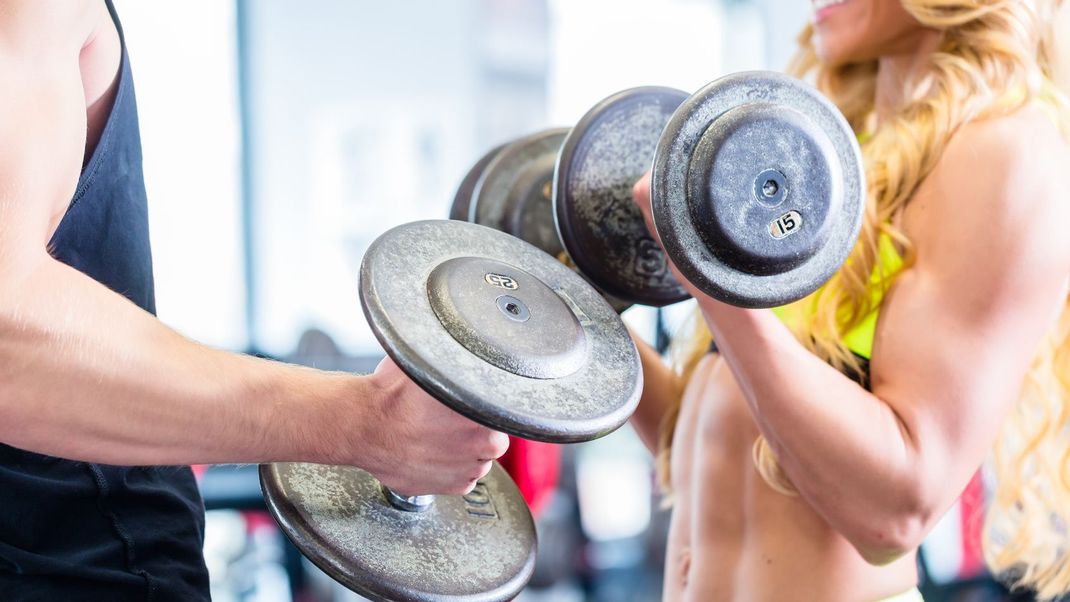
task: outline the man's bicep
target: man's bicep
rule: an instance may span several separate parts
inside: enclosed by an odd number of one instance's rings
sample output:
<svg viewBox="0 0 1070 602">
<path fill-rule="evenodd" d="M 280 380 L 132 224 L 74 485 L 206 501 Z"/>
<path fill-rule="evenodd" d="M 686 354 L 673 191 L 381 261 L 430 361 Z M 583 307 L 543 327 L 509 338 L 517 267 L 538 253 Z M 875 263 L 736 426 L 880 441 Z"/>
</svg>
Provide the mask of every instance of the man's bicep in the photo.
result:
<svg viewBox="0 0 1070 602">
<path fill-rule="evenodd" d="M 54 0 L 46 0 L 34 5 L 26 0 L 0 0 L 0 91 L 0 139 L 0 245 L 6 252 L 0 254 L 0 262 L 12 256 L 12 247 L 32 246 L 39 250 L 44 248 L 57 212 L 61 212 L 71 197 L 79 175 L 85 140 L 85 102 L 78 62 L 80 23 L 54 19 Z"/>
</svg>

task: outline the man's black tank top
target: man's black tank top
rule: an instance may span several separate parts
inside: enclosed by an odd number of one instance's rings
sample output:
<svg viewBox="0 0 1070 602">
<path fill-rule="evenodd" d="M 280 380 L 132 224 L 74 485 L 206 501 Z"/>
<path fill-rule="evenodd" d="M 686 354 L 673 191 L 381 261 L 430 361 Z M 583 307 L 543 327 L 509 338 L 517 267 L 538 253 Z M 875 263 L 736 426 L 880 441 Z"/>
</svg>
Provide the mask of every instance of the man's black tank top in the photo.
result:
<svg viewBox="0 0 1070 602">
<path fill-rule="evenodd" d="M 205 510 L 189 467 L 118 467 L 63 460 L 0 445 L 0 601 L 104 600 L 108 601 L 196 601 L 209 599 L 208 580 L 202 552 Z M 51 255 L 123 295 L 147 311 L 155 313 L 154 290 L 136 103 L 125 39 L 115 100 L 101 137 L 80 178 L 73 200 L 49 245 Z M 110 0 L 107 5 L 122 40 L 122 31 Z"/>
</svg>

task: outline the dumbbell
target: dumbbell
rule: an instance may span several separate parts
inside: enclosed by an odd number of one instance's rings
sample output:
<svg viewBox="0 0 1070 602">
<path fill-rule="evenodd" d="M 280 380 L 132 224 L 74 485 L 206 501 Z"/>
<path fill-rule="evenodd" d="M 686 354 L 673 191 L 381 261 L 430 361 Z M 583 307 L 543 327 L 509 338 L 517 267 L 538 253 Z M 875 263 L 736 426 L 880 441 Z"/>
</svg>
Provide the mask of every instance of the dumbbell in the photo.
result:
<svg viewBox="0 0 1070 602">
<path fill-rule="evenodd" d="M 540 131 L 496 147 L 480 158 L 468 172 L 458 188 L 450 210 L 450 219 L 469 221 L 514 235 L 532 244 L 551 255 L 565 259 L 564 250 L 554 222 L 552 204 L 552 183 L 557 153 L 568 131 L 565 127 Z"/>
<path fill-rule="evenodd" d="M 554 258 L 516 237 L 476 224 L 443 220 L 411 223 L 386 232 L 372 243 L 362 261 L 358 285 L 362 309 L 378 341 L 403 371 L 431 395 L 464 416 L 496 430 L 534 440 L 561 443 L 588 441 L 621 427 L 634 410 L 642 390 L 642 371 L 637 351 L 617 312 L 580 276 Z M 532 516 L 515 484 L 498 464 L 465 496 L 401 496 L 389 490 L 368 473 L 357 468 L 296 463 L 261 465 L 261 483 L 268 509 L 297 548 L 335 580 L 371 600 L 484 602 L 512 600 L 529 580 L 534 569 L 536 538 Z"/>
<path fill-rule="evenodd" d="M 565 250 L 555 223 L 553 208 L 553 177 L 558 150 L 570 130 L 563 128 L 557 128 L 537 132 L 494 148 L 482 157 L 467 173 L 459 186 L 450 209 L 450 219 L 468 221 L 506 232 L 530 243 L 579 271 Z M 633 300 L 626 300 L 599 289 L 614 308 L 622 312 L 633 304 Z"/>
<path fill-rule="evenodd" d="M 681 102 L 655 136 L 637 134 L 644 113 L 630 91 L 602 102 L 560 141 L 542 139 L 534 153 L 510 144 L 491 154 L 471 185 L 467 216 L 478 222 L 483 200 L 545 198 L 546 156 L 553 158 L 550 217 L 562 246 L 575 259 L 616 264 L 600 289 L 624 291 L 647 234 L 631 198 L 631 185 L 648 167 L 653 146 L 652 206 L 658 235 L 679 270 L 704 291 L 739 306 L 764 307 L 800 298 L 824 282 L 845 259 L 857 235 L 864 198 L 860 153 L 844 119 L 813 89 L 773 74 L 746 74 L 721 79 Z M 552 255 L 516 237 L 476 223 L 419 222 L 390 230 L 371 245 L 361 265 L 359 289 L 363 311 L 382 347 L 415 382 L 452 409 L 493 429 L 540 441 L 573 442 L 593 439 L 619 427 L 635 409 L 643 385 L 637 351 L 616 312 L 591 284 Z M 532 519 L 516 487 L 497 464 L 468 496 L 399 496 L 357 468 L 285 463 L 261 466 L 261 482 L 270 511 L 296 546 L 337 581 L 374 600 L 507 600 L 515 596 L 531 576 L 536 544 Z M 510 208 L 514 233 L 546 219 L 545 202 Z M 581 267 L 586 278 L 599 285 L 597 271 Z M 612 253 L 620 253 L 627 262 L 610 262 Z M 498 183 L 496 170 L 510 176 Z"/>
<path fill-rule="evenodd" d="M 667 88 L 638 88 L 620 92 L 595 105 L 571 130 L 553 130 L 526 137 L 495 150 L 469 173 L 468 219 L 529 239 L 530 232 L 501 217 L 528 212 L 527 223 L 553 223 L 565 256 L 596 288 L 623 302 L 663 306 L 686 298 L 687 293 L 671 275 L 659 246 L 653 241 L 632 198 L 632 184 L 651 169 L 651 199 L 655 228 L 666 252 L 683 275 L 703 293 L 738 306 L 756 308 L 783 305 L 806 296 L 822 285 L 842 265 L 858 237 L 865 203 L 864 175 L 860 151 L 852 130 L 834 105 L 808 84 L 772 72 L 749 72 L 722 77 L 693 95 Z M 538 203 L 525 182 L 541 177 L 552 181 L 549 215 L 545 203 Z M 454 207 L 464 205 L 465 188 L 460 189 Z M 552 160 L 555 170 L 548 176 L 545 166 Z"/>
</svg>

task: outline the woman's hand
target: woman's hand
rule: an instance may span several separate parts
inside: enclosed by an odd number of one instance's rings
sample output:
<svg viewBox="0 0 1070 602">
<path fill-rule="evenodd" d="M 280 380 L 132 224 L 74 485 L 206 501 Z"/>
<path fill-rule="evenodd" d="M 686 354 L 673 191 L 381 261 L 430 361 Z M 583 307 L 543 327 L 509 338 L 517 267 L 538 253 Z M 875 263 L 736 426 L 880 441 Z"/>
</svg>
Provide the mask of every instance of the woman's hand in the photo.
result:
<svg viewBox="0 0 1070 602">
<path fill-rule="evenodd" d="M 661 243 L 653 223 L 652 210 L 650 200 L 650 194 L 651 172 L 647 171 L 642 177 L 633 187 L 633 197 L 635 202 L 643 216 L 644 220 L 651 235 L 660 246 Z"/>
<path fill-rule="evenodd" d="M 661 249 L 667 265 L 676 279 L 687 291 L 693 297 L 700 302 L 700 306 L 707 302 L 720 303 L 702 292 L 686 279 L 673 263 L 670 257 L 664 250 L 664 246 L 654 225 L 650 196 L 651 172 L 648 171 L 633 187 L 633 198 L 643 216 L 644 221 L 651 236 Z"/>
</svg>

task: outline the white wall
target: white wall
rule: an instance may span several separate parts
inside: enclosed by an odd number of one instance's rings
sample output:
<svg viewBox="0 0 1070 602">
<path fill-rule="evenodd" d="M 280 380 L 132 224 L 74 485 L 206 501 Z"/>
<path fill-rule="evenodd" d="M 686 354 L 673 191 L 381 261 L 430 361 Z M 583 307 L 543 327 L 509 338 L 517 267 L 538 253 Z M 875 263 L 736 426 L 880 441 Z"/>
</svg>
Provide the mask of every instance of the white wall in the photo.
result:
<svg viewBox="0 0 1070 602">
<path fill-rule="evenodd" d="M 234 3 L 215 0 L 154 1 L 115 0 L 130 52 L 139 110 L 159 317 L 188 336 L 209 344 L 236 349 L 245 348 L 244 306 L 240 228 L 239 151 L 234 14 Z"/>
<path fill-rule="evenodd" d="M 721 73 L 723 24 L 720 4 L 713 0 L 551 0 L 552 56 L 550 90 L 550 115 L 553 122 L 567 125 L 576 121 L 595 103 L 617 91 L 641 85 L 664 85 L 692 92 Z"/>
<path fill-rule="evenodd" d="M 809 14 L 809 2 L 686 0 L 414 0 L 394 4 L 369 0 L 259 0 L 249 3 L 250 64 L 254 220 L 259 346 L 278 355 L 290 353 L 302 330 L 315 326 L 332 333 L 349 353 L 378 353 L 356 302 L 356 268 L 367 242 L 395 223 L 444 215 L 456 185 L 471 163 L 494 143 L 545 127 L 571 124 L 596 101 L 622 88 L 652 83 L 693 91 L 727 71 L 784 66 L 794 47 L 794 38 Z M 240 349 L 247 345 L 240 211 L 240 169 L 234 3 L 206 0 L 144 2 L 116 0 L 131 50 L 140 107 L 160 318 L 189 336 L 211 344 Z"/>
<path fill-rule="evenodd" d="M 313 326 L 330 333 L 348 353 L 380 353 L 358 305 L 357 282 L 359 262 L 369 242 L 393 225 L 414 220 L 445 217 L 456 186 L 472 162 L 494 142 L 540 128 L 545 118 L 545 23 L 539 21 L 541 0 L 511 0 L 507 2 L 415 0 L 393 3 L 364 0 L 319 0 L 304 2 L 266 0 L 248 3 L 251 159 L 258 346 L 274 354 L 291 353 L 301 332 Z"/>
</svg>

